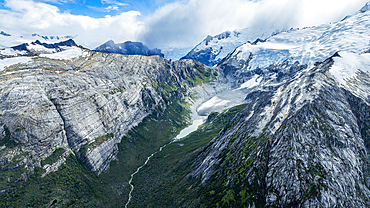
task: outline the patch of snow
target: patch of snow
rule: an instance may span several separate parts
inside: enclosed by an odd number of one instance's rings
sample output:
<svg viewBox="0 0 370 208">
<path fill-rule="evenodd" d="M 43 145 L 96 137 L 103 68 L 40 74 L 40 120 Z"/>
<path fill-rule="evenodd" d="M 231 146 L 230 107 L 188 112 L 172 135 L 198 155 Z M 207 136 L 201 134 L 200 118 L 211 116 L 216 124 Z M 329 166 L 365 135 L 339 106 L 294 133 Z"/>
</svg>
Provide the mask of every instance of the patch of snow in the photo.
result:
<svg viewBox="0 0 370 208">
<path fill-rule="evenodd" d="M 207 117 L 200 117 L 200 118 L 193 120 L 192 125 L 189 126 L 180 131 L 180 133 L 176 136 L 175 140 L 179 140 L 185 137 L 196 130 L 197 130 L 200 125 L 203 124 L 206 118 Z"/>
<path fill-rule="evenodd" d="M 362 7 L 358 13 L 363 13 L 369 11 L 370 11 L 370 2 L 367 2 L 365 6 Z"/>
<path fill-rule="evenodd" d="M 57 53 L 49 54 L 41 54 L 40 57 L 44 57 L 52 59 L 69 60 L 73 60 L 71 59 L 76 58 L 81 56 L 85 56 L 89 53 L 78 47 L 73 46 L 68 50 L 62 51 Z"/>
<path fill-rule="evenodd" d="M 3 71 L 5 68 L 15 64 L 24 63 L 26 63 L 33 60 L 29 57 L 15 57 L 13 58 L 0 59 L 0 71 Z"/>
<path fill-rule="evenodd" d="M 346 81 L 345 80 L 349 78 L 354 77 L 358 71 L 359 70 L 366 72 L 370 71 L 369 65 L 370 67 L 370 54 L 368 53 L 363 54 L 359 55 L 358 54 L 343 52 L 338 53 L 342 57 L 334 57 L 334 64 L 329 71 L 342 85 L 346 85 Z"/>
<path fill-rule="evenodd" d="M 6 36 L 0 35 L 0 42 L 4 49 L 5 48 L 19 45 L 25 43 L 31 44 L 29 43 L 33 42 L 38 39 L 39 40 L 42 42 L 51 44 L 52 43 L 56 43 L 67 40 L 74 37 L 68 36 L 63 36 L 58 37 L 52 36 L 48 37 L 44 36 L 45 38 L 41 37 L 43 36 L 28 34 L 13 34 L 10 36 Z"/>
<path fill-rule="evenodd" d="M 27 47 L 28 50 L 33 51 L 44 53 L 55 53 L 56 51 L 56 49 L 52 48 L 47 48 L 42 45 L 37 44 L 33 44 L 29 43 L 29 45 Z"/>
<path fill-rule="evenodd" d="M 21 51 L 15 50 L 11 48 L 6 48 L 1 50 L 0 48 L 0 54 L 8 56 L 15 56 L 19 54 L 19 55 L 23 55 L 27 53 L 26 51 Z"/>
<path fill-rule="evenodd" d="M 216 111 L 220 109 L 222 109 L 228 106 L 231 102 L 232 101 L 222 99 L 217 96 L 214 96 L 209 100 L 202 104 L 197 108 L 197 111 L 199 115 L 203 115 L 204 113 L 202 112 L 209 112 Z"/>
<path fill-rule="evenodd" d="M 214 60 L 218 62 L 224 58 L 236 48 L 248 42 L 253 42 L 258 39 L 265 39 L 271 36 L 276 33 L 276 30 L 259 30 L 248 28 L 243 29 L 231 31 L 226 31 L 220 34 L 213 36 L 209 36 L 200 43 L 192 50 L 193 52 L 206 51 L 210 51 L 214 56 Z"/>
<path fill-rule="evenodd" d="M 258 75 L 254 75 L 251 79 L 241 85 L 237 90 L 247 88 L 252 88 L 259 85 L 262 80 L 262 77 Z"/>
<path fill-rule="evenodd" d="M 259 47 L 270 49 L 283 50 L 285 50 L 292 49 L 296 47 L 296 45 L 287 43 L 270 42 L 260 42 L 256 45 Z"/>
</svg>

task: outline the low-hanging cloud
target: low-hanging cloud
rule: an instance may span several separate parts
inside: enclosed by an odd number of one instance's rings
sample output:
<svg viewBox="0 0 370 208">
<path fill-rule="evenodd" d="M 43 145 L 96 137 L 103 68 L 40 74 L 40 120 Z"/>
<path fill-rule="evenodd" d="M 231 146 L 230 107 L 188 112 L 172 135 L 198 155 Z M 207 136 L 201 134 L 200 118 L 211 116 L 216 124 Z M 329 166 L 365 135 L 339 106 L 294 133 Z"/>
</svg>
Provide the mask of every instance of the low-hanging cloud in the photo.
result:
<svg viewBox="0 0 370 208">
<path fill-rule="evenodd" d="M 228 0 L 227 2 L 223 0 L 185 0 L 170 4 L 159 9 L 145 20 L 145 29 L 140 38 L 149 45 L 158 46 L 169 44 L 179 46 L 194 45 L 200 41 L 208 35 L 214 35 L 222 32 L 228 30 L 240 29 L 249 27 L 255 29 L 272 29 L 281 30 L 288 29 L 292 27 L 299 27 L 312 26 L 330 22 L 339 21 L 347 15 L 352 14 L 361 8 L 368 0 L 278 0 L 261 0 L 257 1 L 245 0 Z"/>
</svg>

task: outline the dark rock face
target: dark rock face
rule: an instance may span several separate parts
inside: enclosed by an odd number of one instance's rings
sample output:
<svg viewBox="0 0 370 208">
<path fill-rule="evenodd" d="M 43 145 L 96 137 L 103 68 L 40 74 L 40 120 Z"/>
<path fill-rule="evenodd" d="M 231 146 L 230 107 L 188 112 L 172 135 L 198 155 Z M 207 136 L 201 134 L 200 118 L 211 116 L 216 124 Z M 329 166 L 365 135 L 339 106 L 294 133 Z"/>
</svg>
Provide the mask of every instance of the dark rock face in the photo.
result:
<svg viewBox="0 0 370 208">
<path fill-rule="evenodd" d="M 144 45 L 140 42 L 134 42 L 128 41 L 123 43 L 119 43 L 117 44 L 110 40 L 95 49 L 95 51 L 110 53 L 117 53 L 125 55 L 142 55 L 147 56 L 158 55 L 164 57 L 164 54 L 162 54 L 160 49 L 154 48 L 156 49 L 150 49 Z"/>
<path fill-rule="evenodd" d="M 192 50 L 192 51 L 187 54 L 187 55 L 180 59 L 193 59 L 205 64 L 209 66 L 212 66 L 218 63 L 219 59 L 218 61 L 214 60 L 218 54 L 216 54 L 212 53 L 212 48 L 206 48 L 206 49 L 196 52 Z"/>
<path fill-rule="evenodd" d="M 7 36 L 12 36 L 10 34 L 6 33 L 3 31 L 2 32 L 1 30 L 0 35 Z"/>
</svg>

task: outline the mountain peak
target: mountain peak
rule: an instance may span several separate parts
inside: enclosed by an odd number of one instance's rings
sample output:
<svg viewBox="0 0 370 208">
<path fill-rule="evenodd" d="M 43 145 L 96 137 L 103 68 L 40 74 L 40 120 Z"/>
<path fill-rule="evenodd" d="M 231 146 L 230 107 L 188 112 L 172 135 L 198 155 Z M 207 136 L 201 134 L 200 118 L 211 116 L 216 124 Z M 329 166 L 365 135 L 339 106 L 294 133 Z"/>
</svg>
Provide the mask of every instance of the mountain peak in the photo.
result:
<svg viewBox="0 0 370 208">
<path fill-rule="evenodd" d="M 1 30 L 0 35 L 7 36 L 12 36 L 10 34 L 6 33 L 3 31 L 2 32 Z"/>
<path fill-rule="evenodd" d="M 273 35 L 275 31 L 261 31 L 255 30 L 248 28 L 246 28 L 241 30 L 227 31 L 221 33 L 217 35 L 213 36 L 208 35 L 205 39 L 194 48 L 185 56 L 181 59 L 194 59 L 200 62 L 209 66 L 213 66 L 217 64 L 237 47 L 247 42 L 253 42 L 258 39 L 263 40 Z"/>
<path fill-rule="evenodd" d="M 147 56 L 158 55 L 164 57 L 164 54 L 162 54 L 160 49 L 154 48 L 155 49 L 150 49 L 142 43 L 141 42 L 137 42 L 127 41 L 123 43 L 119 43 L 115 44 L 113 40 L 109 40 L 95 49 L 95 51 L 110 53 L 118 53 L 126 55 L 143 55 Z"/>
<path fill-rule="evenodd" d="M 370 9 L 370 1 L 366 3 L 359 11 L 359 13 L 363 13 L 369 11 Z"/>
</svg>

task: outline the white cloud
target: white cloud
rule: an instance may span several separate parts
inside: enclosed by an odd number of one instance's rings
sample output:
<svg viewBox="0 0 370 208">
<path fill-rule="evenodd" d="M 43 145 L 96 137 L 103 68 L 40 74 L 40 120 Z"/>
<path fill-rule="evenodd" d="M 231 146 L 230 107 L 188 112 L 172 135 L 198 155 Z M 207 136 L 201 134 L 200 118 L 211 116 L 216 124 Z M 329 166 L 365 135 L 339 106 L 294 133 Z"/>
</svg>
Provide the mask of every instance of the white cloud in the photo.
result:
<svg viewBox="0 0 370 208">
<path fill-rule="evenodd" d="M 141 34 L 141 39 L 148 44 L 152 46 L 160 46 L 168 43 L 180 46 L 191 45 L 197 44 L 208 35 L 214 35 L 222 32 L 228 30 L 240 29 L 248 27 L 259 29 L 273 28 L 280 29 L 288 29 L 292 27 L 301 27 L 317 25 L 330 22 L 339 21 L 347 15 L 354 13 L 362 7 L 368 0 L 269 0 L 259 0 L 255 1 L 243 0 L 183 0 L 175 3 L 168 4 L 158 10 L 152 15 L 147 17 L 145 21 L 145 32 Z"/>
<path fill-rule="evenodd" d="M 64 3 L 75 2 L 75 0 L 35 0 L 35 2 L 47 2 L 60 4 Z"/>
<path fill-rule="evenodd" d="M 103 18 L 93 18 L 88 16 L 74 15 L 67 13 L 61 13 L 57 7 L 45 3 L 23 0 L 6 0 L 4 5 L 12 11 L 4 10 L 0 10 L 0 28 L 5 31 L 11 34 L 27 34 L 36 33 L 44 35 L 78 35 L 76 39 L 78 43 L 90 48 L 94 48 L 106 41 L 113 38 L 116 41 L 136 40 L 136 39 L 143 29 L 143 23 L 138 20 L 138 16 L 141 16 L 140 12 L 134 11 L 124 12 L 116 16 L 107 16 Z M 109 9 L 113 10 L 118 9 L 112 5 Z"/>
<path fill-rule="evenodd" d="M 101 0 L 101 3 L 104 4 L 108 4 L 120 6 L 126 6 L 124 7 L 129 6 L 130 6 L 129 4 L 114 0 Z"/>
<path fill-rule="evenodd" d="M 208 35 L 215 35 L 227 30 L 241 29 L 248 27 L 259 29 L 273 28 L 280 29 L 287 29 L 293 27 L 302 27 L 316 25 L 324 23 L 338 21 L 347 15 L 352 14 L 359 10 L 368 0 L 235 0 L 180 0 L 174 3 L 167 4 L 146 17 L 141 17 L 140 12 L 136 11 L 123 12 L 115 16 L 108 15 L 103 18 L 93 18 L 88 16 L 74 15 L 61 11 L 55 6 L 40 1 L 61 2 L 72 1 L 74 0 L 42 0 L 37 2 L 29 0 L 5 0 L 4 5 L 9 9 L 0 11 L 0 29 L 11 34 L 28 34 L 37 33 L 43 35 L 77 35 L 76 42 L 89 48 L 93 48 L 112 38 L 116 42 L 122 42 L 127 40 L 142 41 L 152 47 L 174 46 L 181 47 L 194 46 Z M 119 7 L 130 5 L 117 0 L 100 0 L 104 4 L 103 11 L 119 11 Z"/>
<path fill-rule="evenodd" d="M 109 7 L 105 8 L 109 13 L 111 10 L 115 10 L 118 11 L 119 7 L 117 6 L 107 6 Z"/>
</svg>

